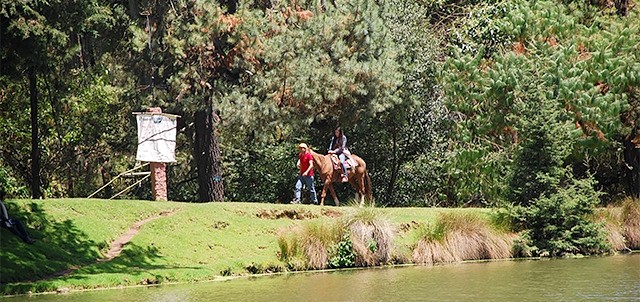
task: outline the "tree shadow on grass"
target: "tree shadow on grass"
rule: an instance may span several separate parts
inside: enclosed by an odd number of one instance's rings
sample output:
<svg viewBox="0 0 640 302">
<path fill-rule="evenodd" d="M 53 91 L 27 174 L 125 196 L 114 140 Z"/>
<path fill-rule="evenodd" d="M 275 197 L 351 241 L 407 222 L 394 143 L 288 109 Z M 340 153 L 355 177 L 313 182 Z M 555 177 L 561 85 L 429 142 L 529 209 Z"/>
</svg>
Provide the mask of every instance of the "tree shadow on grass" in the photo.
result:
<svg viewBox="0 0 640 302">
<path fill-rule="evenodd" d="M 23 242 L 5 229 L 1 230 L 0 269 L 0 283 L 3 284 L 41 279 L 55 272 L 92 262 L 100 255 L 98 246 L 70 220 L 56 221 L 47 215 L 37 203 L 26 204 L 21 207 L 18 203 L 6 202 L 10 216 L 20 220 L 26 225 L 29 232 L 36 242 L 30 245 Z"/>
<path fill-rule="evenodd" d="M 156 274 L 151 277 L 150 271 L 181 269 L 202 269 L 198 267 L 172 266 L 157 263 L 157 259 L 162 258 L 157 248 L 152 246 L 141 246 L 130 243 L 127 243 L 121 254 L 111 260 L 105 261 L 97 261 L 79 269 L 73 274 L 62 277 L 67 280 L 82 280 L 91 275 L 106 274 L 118 274 L 130 276 L 132 280 L 121 280 L 122 285 L 141 284 L 149 284 L 160 283 L 165 280 L 170 281 L 166 275 L 162 274 Z"/>
<path fill-rule="evenodd" d="M 56 290 L 54 283 L 54 278 L 70 279 L 84 279 L 88 275 L 95 274 L 112 273 L 138 275 L 149 269 L 171 269 L 172 267 L 154 264 L 155 260 L 162 257 L 155 247 L 142 247 L 128 243 L 120 255 L 110 261 L 98 262 L 103 256 L 99 250 L 108 248 L 104 242 L 98 243 L 92 240 L 71 220 L 58 221 L 44 212 L 38 203 L 21 204 L 7 201 L 5 204 L 12 218 L 19 219 L 26 225 L 32 237 L 36 239 L 35 244 L 26 244 L 17 237 L 4 228 L 0 232 L 0 294 L 7 295 Z"/>
</svg>

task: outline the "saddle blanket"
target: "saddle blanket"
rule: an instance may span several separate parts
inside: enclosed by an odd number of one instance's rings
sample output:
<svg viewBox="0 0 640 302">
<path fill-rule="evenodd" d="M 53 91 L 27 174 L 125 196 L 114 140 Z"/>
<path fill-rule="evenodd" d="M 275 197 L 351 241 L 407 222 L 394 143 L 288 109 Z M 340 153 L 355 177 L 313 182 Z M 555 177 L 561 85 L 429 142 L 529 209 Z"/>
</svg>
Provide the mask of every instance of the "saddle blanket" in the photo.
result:
<svg viewBox="0 0 640 302">
<path fill-rule="evenodd" d="M 331 162 L 332 160 L 334 170 L 342 170 L 342 169 L 338 155 L 333 154 L 331 157 Z M 345 169 L 349 169 L 358 165 L 356 161 L 352 158 L 349 155 L 345 161 Z"/>
</svg>

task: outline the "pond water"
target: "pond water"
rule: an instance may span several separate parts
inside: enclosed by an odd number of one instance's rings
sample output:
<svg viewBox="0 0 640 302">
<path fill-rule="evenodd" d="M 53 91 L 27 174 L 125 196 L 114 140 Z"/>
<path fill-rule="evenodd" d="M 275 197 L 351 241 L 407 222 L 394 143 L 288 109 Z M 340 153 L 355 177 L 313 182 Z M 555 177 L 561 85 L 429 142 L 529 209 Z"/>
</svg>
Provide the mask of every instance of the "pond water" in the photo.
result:
<svg viewBox="0 0 640 302">
<path fill-rule="evenodd" d="M 6 301 L 640 301 L 640 252 L 628 255 L 571 259 L 504 261 L 480 262 L 432 266 L 411 266 L 311 273 L 303 273 L 233 279 L 228 281 L 93 291 L 62 294 L 7 298 Z"/>
</svg>

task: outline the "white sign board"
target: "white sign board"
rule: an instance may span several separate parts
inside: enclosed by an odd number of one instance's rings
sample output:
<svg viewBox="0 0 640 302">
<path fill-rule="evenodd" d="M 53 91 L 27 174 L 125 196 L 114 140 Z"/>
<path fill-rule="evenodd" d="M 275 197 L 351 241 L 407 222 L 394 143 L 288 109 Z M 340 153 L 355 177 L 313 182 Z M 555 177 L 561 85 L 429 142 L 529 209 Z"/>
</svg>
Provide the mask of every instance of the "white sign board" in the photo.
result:
<svg viewBox="0 0 640 302">
<path fill-rule="evenodd" d="M 176 138 L 177 116 L 165 114 L 151 113 L 137 113 L 138 144 L 136 160 L 147 162 L 175 162 L 175 150 Z"/>
</svg>

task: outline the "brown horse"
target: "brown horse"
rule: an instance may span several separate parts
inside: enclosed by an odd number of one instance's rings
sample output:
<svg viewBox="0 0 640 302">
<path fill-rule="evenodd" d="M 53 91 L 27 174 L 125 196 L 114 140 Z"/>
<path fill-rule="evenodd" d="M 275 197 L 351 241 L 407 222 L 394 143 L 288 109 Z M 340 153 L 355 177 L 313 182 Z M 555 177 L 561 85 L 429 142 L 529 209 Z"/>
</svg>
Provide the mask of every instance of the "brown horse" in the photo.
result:
<svg viewBox="0 0 640 302">
<path fill-rule="evenodd" d="M 357 166 L 350 168 L 348 181 L 356 191 L 356 200 L 359 200 L 360 206 L 364 206 L 364 199 L 371 201 L 372 197 L 371 181 L 367 170 L 365 161 L 359 157 L 352 154 L 351 157 L 357 162 Z M 324 201 L 326 196 L 326 190 L 329 189 L 335 202 L 335 206 L 339 206 L 339 201 L 334 190 L 333 183 L 339 181 L 340 177 L 335 177 L 335 172 L 331 160 L 331 154 L 323 155 L 310 150 L 314 160 L 314 166 L 315 170 L 319 175 L 324 185 L 323 186 L 320 205 L 324 205 Z M 340 171 L 336 173 L 342 173 Z"/>
</svg>

